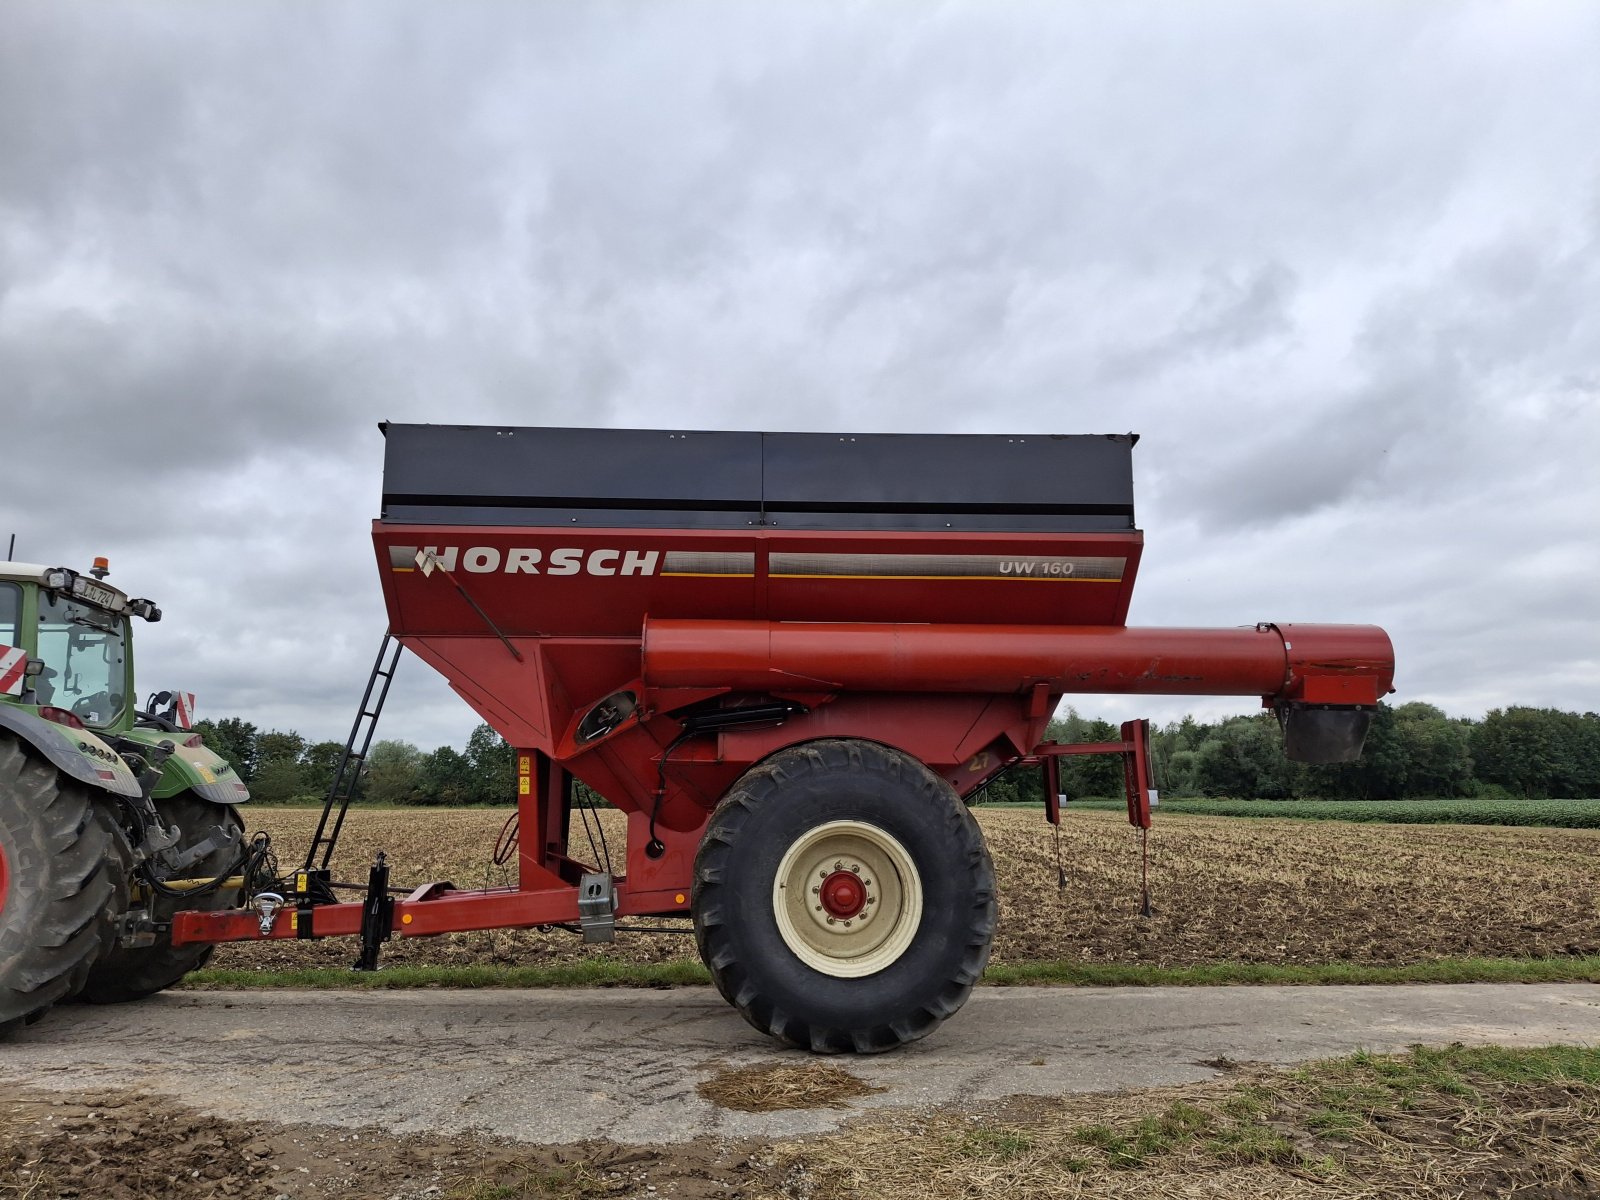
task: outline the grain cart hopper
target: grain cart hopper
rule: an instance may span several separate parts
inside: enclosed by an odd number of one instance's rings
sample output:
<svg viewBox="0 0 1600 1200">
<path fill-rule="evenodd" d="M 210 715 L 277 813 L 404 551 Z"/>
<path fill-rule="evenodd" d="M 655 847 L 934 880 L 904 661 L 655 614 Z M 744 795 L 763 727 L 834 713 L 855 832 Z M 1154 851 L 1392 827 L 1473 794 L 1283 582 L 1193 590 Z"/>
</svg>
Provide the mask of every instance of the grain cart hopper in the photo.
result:
<svg viewBox="0 0 1600 1200">
<path fill-rule="evenodd" d="M 567 924 L 603 940 L 618 917 L 692 913 L 699 949 L 719 990 L 758 1029 L 814 1051 L 882 1051 L 926 1034 L 961 1005 L 985 965 L 996 918 L 993 868 L 964 799 L 1012 763 L 1074 749 L 1039 745 L 1064 693 L 1258 695 L 1282 717 L 1291 756 L 1315 762 L 1354 758 L 1373 708 L 1390 689 L 1393 650 L 1379 628 L 1266 624 L 1234 629 L 1135 629 L 1124 624 L 1143 545 L 1132 505 L 1131 436 L 901 436 L 452 427 L 388 424 L 382 515 L 372 528 L 391 628 L 518 751 L 520 886 L 479 892 L 426 884 L 398 901 L 376 886 L 363 904 L 325 904 L 305 880 L 281 912 L 179 915 L 175 941 L 365 933 L 367 940 L 491 927 Z M 575 777 L 628 814 L 625 875 L 573 858 L 567 837 Z M 1131 795 L 1145 792 L 1138 728 L 1107 748 L 1129 751 Z"/>
</svg>

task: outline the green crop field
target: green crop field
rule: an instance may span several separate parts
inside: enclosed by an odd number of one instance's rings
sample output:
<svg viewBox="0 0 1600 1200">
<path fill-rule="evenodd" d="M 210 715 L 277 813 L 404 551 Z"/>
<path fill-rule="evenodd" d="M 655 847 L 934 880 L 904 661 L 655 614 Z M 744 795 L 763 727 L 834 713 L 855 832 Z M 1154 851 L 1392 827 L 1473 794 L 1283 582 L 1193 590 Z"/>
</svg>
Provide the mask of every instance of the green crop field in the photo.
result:
<svg viewBox="0 0 1600 1200">
<path fill-rule="evenodd" d="M 1600 799 L 1513 800 L 1460 798 L 1384 801 L 1253 800 L 1241 799 L 1168 799 L 1159 804 L 1158 813 L 1236 817 L 1286 818 L 1408 824 L 1457 824 L 1600 829 Z M 1070 802 L 1067 809 L 1123 810 L 1125 801 L 1098 798 Z"/>
</svg>

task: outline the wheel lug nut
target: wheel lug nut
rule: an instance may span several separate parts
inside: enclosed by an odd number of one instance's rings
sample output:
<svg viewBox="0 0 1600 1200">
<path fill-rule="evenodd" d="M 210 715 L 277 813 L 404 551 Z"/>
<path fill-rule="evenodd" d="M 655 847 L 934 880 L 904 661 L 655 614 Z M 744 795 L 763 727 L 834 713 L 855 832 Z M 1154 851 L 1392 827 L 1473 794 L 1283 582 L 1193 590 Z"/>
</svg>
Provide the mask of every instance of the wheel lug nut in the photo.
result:
<svg viewBox="0 0 1600 1200">
<path fill-rule="evenodd" d="M 814 895 L 820 893 L 820 885 L 812 887 L 812 891 Z"/>
<path fill-rule="evenodd" d="M 836 919 L 831 916 L 827 918 L 827 924 L 832 925 L 836 924 Z"/>
</svg>

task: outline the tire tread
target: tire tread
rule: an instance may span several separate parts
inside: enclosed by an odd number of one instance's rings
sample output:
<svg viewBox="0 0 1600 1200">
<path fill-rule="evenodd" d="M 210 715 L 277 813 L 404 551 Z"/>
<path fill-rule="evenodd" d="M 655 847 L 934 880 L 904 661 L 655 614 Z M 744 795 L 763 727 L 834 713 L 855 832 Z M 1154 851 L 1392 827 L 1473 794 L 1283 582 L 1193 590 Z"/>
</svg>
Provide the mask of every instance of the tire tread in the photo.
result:
<svg viewBox="0 0 1600 1200">
<path fill-rule="evenodd" d="M 692 900 L 698 948 L 719 992 L 755 1027 L 790 1046 L 820 1053 L 879 1053 L 927 1035 L 962 1006 L 987 963 L 996 920 L 995 884 L 992 865 L 976 821 L 943 780 L 909 755 L 881 744 L 855 739 L 824 739 L 784 749 L 744 773 L 713 813 L 697 856 Z M 889 1022 L 864 1020 L 849 1027 L 809 1022 L 780 1008 L 760 992 L 730 941 L 728 904 L 739 904 L 739 898 L 727 895 L 728 865 L 755 814 L 767 805 L 778 803 L 786 787 L 810 775 L 834 773 L 879 775 L 921 793 L 941 819 L 941 833 L 957 845 L 976 883 L 965 924 L 967 939 L 955 968 L 914 1011 Z"/>
<path fill-rule="evenodd" d="M 111 800 L 61 773 L 12 736 L 0 734 L 0 836 L 4 836 L 14 885 L 25 879 L 33 894 L 26 914 L 14 894 L 0 914 L 0 1036 L 38 1019 L 49 1007 L 81 990 L 95 961 L 112 938 L 127 895 L 125 880 L 106 865 L 111 839 L 96 815 Z"/>
</svg>

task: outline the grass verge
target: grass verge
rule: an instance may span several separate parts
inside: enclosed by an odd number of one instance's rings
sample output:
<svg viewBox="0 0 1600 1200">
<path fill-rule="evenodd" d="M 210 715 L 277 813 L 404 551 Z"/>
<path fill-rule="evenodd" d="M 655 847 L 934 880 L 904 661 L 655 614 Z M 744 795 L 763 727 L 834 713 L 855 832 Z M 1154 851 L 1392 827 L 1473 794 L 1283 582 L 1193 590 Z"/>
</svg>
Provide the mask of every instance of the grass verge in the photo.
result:
<svg viewBox="0 0 1600 1200">
<path fill-rule="evenodd" d="M 1331 1196 L 1593 1195 L 1600 1182 L 1595 1166 L 1600 1147 L 1600 1048 L 1561 1047 L 1522 1050 L 1454 1047 L 1387 1056 L 1360 1054 L 1287 1071 L 1248 1070 L 1226 1082 L 1152 1092 L 1045 1100 L 1015 1098 L 981 1114 L 939 1111 L 917 1121 L 867 1121 L 832 1137 L 781 1147 L 778 1166 L 804 1175 L 816 1195 L 871 1195 L 883 1200 L 936 1200 L 983 1196 Z"/>
<path fill-rule="evenodd" d="M 1447 958 L 1402 965 L 1219 963 L 1170 967 L 1147 964 L 1040 962 L 989 965 L 982 982 L 992 986 L 1044 985 L 1097 987 L 1351 984 L 1514 982 L 1521 983 L 1600 982 L 1600 956 L 1531 959 Z M 366 973 L 327 968 L 279 970 L 205 969 L 189 975 L 180 986 L 190 990 L 257 989 L 554 988 L 569 987 L 627 987 L 664 988 L 709 984 L 709 975 L 700 963 L 690 960 L 640 964 L 600 959 L 543 966 L 394 966 Z"/>
<path fill-rule="evenodd" d="M 1225 962 L 1168 967 L 1140 963 L 1118 964 L 1059 962 L 1036 962 L 989 965 L 982 981 L 993 986 L 1044 985 L 1083 986 L 1206 986 L 1252 984 L 1298 985 L 1319 984 L 1360 985 L 1426 983 L 1516 982 L 1521 983 L 1600 982 L 1600 956 L 1527 959 L 1491 958 L 1445 958 L 1400 965 L 1320 964 L 1288 964 Z"/>
</svg>

